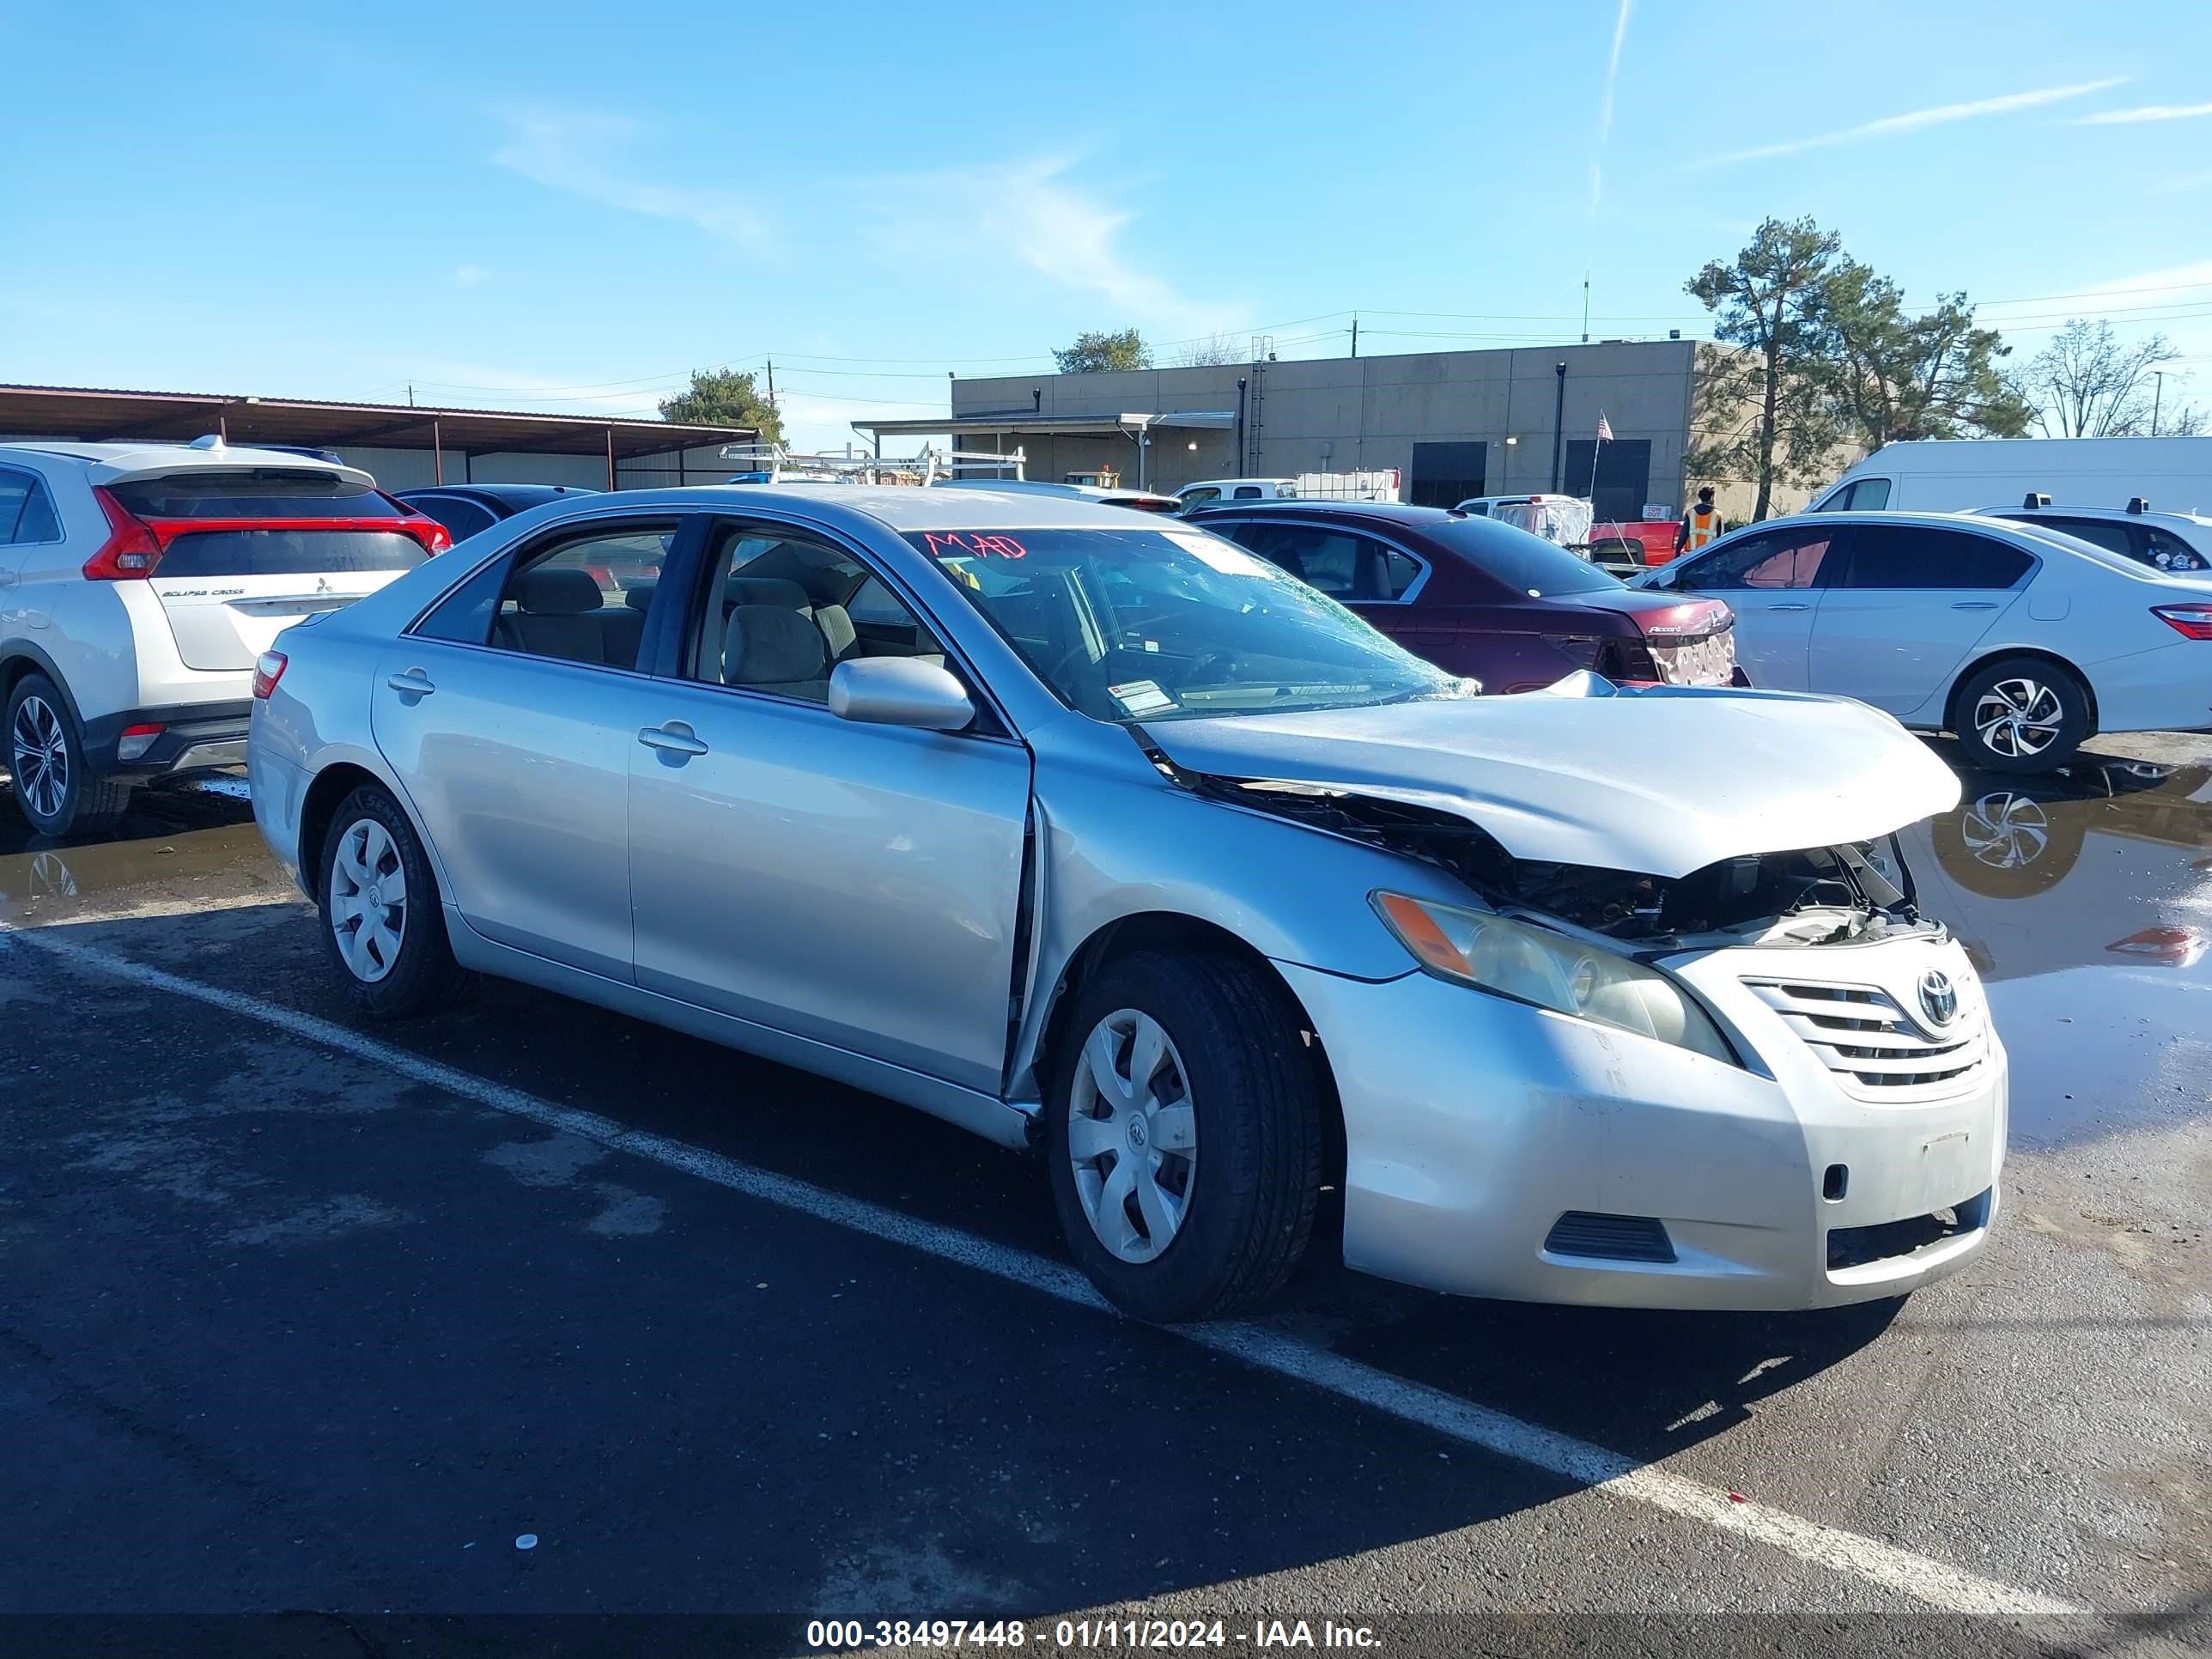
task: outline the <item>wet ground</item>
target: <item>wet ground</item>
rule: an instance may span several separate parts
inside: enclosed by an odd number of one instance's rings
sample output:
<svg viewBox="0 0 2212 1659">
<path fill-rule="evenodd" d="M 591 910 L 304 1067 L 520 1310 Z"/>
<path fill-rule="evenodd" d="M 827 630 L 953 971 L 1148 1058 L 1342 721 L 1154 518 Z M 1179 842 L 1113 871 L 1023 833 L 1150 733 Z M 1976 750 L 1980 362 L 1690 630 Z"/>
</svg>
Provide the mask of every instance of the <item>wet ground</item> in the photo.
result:
<svg viewBox="0 0 2212 1659">
<path fill-rule="evenodd" d="M 1880 1615 L 1779 1644 L 1802 1651 L 1852 1631 L 1899 1652 L 1964 1645 L 1932 1613 L 2089 1607 L 2130 1621 L 2076 1643 L 2114 1652 L 2203 1639 L 2212 1599 L 2212 739 L 2120 743 L 2045 779 L 1968 778 L 1962 807 L 1904 837 L 1924 908 L 1948 920 L 1980 963 L 2014 1063 L 2014 1152 L 1998 1238 L 1972 1271 L 1892 1308 L 1810 1318 L 1624 1315 L 1445 1301 L 1357 1279 L 1320 1261 L 1238 1353 L 1121 1323 L 1060 1290 L 1050 1206 L 1036 1166 L 883 1102 L 532 991 L 492 986 L 470 1006 L 401 1027 L 362 1027 L 337 999 L 310 913 L 266 860 L 237 781 L 143 793 L 120 835 L 95 845 L 27 842 L 0 785 L 0 1009 L 10 1072 L 0 1130 L 0 1613 L 273 1610 L 839 1612 L 872 1619 L 1056 1613 L 1146 1601 L 1211 1618 L 1580 1612 L 1695 1619 L 1644 1638 L 1753 1632 L 1733 1614 Z M 2038 1620 L 2014 1615 L 1975 1644 L 2045 1638 Z M 1463 1624 L 1437 1639 L 1464 1650 L 1497 1631 Z"/>
</svg>

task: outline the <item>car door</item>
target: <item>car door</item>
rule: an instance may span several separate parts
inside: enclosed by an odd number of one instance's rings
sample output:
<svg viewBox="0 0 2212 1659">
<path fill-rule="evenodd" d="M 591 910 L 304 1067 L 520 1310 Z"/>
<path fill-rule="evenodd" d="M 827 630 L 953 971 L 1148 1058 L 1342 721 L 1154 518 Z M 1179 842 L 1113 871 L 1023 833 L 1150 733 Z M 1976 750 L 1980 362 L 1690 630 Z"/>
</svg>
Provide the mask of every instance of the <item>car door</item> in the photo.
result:
<svg viewBox="0 0 2212 1659">
<path fill-rule="evenodd" d="M 1646 586 L 1714 595 L 1725 599 L 1735 614 L 1735 657 L 1754 687 L 1799 691 L 1808 688 L 1810 647 L 1815 618 L 1823 605 L 1840 526 L 1816 522 L 1739 533 L 1693 557 L 1675 562 Z"/>
<path fill-rule="evenodd" d="M 888 574 L 842 543 L 766 521 L 719 520 L 694 586 L 680 675 L 654 683 L 646 711 L 629 733 L 630 887 L 638 981 L 644 988 L 994 1095 L 1001 1085 L 1030 792 L 1030 754 L 986 712 L 969 732 L 949 733 L 846 721 L 827 708 L 828 683 L 837 662 L 853 656 L 914 655 L 961 670 Z"/>
<path fill-rule="evenodd" d="M 503 555 L 450 593 L 383 656 L 372 684 L 374 734 L 441 860 L 452 903 L 473 930 L 498 943 L 619 981 L 632 978 L 628 799 L 630 753 L 653 708 L 653 684 L 638 665 L 659 599 L 653 585 L 617 589 L 599 574 L 672 543 L 680 521 L 669 514 L 566 524 Z"/>
<path fill-rule="evenodd" d="M 2008 543 L 1976 532 L 1908 523 L 1853 526 L 1846 536 L 1842 561 L 1819 605 L 1811 641 L 1810 690 L 1861 699 L 1905 720 L 1921 715 L 1927 725 L 1942 723 L 1941 696 L 1973 647 L 2015 601 L 2035 566 L 2032 556 Z"/>
</svg>

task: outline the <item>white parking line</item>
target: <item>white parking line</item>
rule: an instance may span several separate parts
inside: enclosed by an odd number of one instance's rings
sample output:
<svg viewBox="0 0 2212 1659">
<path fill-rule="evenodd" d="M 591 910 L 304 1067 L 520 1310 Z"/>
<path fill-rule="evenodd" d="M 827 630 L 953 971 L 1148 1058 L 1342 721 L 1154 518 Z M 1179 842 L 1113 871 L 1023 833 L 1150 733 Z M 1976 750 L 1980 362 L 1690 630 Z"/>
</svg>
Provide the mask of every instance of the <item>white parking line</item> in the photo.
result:
<svg viewBox="0 0 2212 1659">
<path fill-rule="evenodd" d="M 1254 1323 L 1219 1323 L 1171 1328 L 1169 1334 L 1275 1376 L 1297 1381 L 1461 1443 L 1595 1489 L 1769 1545 L 1801 1559 L 1908 1595 L 1949 1613 L 1989 1615 L 2081 1614 L 2087 1610 L 2059 1599 L 1996 1582 L 1905 1549 L 1763 1505 L 1351 1359 Z M 53 928 L 24 931 L 0 927 L 0 946 L 15 941 L 78 968 L 190 999 L 370 1062 L 459 1097 L 692 1175 L 743 1194 L 1104 1314 L 1114 1310 L 1079 1273 L 1057 1262 L 746 1164 L 482 1079 L 308 1015 L 65 939 Z"/>
</svg>

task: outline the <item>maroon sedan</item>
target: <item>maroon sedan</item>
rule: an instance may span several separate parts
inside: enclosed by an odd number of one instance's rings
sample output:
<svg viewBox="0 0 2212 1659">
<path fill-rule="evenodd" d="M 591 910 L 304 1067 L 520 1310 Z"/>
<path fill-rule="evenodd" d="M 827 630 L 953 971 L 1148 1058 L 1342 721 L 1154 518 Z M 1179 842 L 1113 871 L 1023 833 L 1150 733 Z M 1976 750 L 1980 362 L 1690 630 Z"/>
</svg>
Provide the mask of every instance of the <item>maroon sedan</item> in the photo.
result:
<svg viewBox="0 0 2212 1659">
<path fill-rule="evenodd" d="M 1188 522 L 1236 541 L 1340 601 L 1407 649 L 1496 693 L 1536 690 L 1584 667 L 1613 680 L 1706 684 L 1748 684 L 1735 664 L 1732 611 L 1724 602 L 1633 589 L 1565 549 L 1510 525 L 1444 509 L 1395 504 L 1294 500 L 1200 510 Z"/>
</svg>

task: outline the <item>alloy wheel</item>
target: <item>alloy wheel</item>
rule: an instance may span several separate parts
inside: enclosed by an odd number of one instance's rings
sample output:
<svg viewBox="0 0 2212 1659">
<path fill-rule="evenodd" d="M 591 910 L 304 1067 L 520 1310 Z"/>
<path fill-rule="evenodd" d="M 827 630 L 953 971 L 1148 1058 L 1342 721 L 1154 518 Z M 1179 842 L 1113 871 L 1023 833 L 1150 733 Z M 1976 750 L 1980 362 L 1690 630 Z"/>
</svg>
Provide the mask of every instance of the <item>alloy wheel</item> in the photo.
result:
<svg viewBox="0 0 2212 1659">
<path fill-rule="evenodd" d="M 2016 869 L 2033 864 L 2042 856 L 2051 839 L 2048 817 L 2040 803 L 2012 791 L 1999 791 L 1978 798 L 1960 814 L 1960 836 L 1969 854 L 1980 864 L 2000 869 Z"/>
<path fill-rule="evenodd" d="M 407 908 L 405 872 L 394 840 L 385 825 L 371 817 L 356 821 L 340 837 L 331 869 L 328 917 L 341 953 L 351 971 L 365 983 L 383 980 L 395 967 L 405 935 Z"/>
<path fill-rule="evenodd" d="M 1185 1066 L 1164 1029 L 1151 1016 L 1127 1007 L 1102 1018 L 1089 1035 L 1073 1072 L 1066 1142 L 1084 1215 L 1100 1242 L 1122 1261 L 1138 1264 L 1155 1260 L 1174 1240 L 1187 1218 L 1195 1182 L 1196 1125 Z"/>
<path fill-rule="evenodd" d="M 66 731 L 58 713 L 40 696 L 27 696 L 19 703 L 10 732 L 11 763 L 16 787 L 33 812 L 42 818 L 58 817 L 66 798 L 70 781 L 70 759 Z"/>
<path fill-rule="evenodd" d="M 2012 677 L 1996 682 L 1976 702 L 1972 721 L 1982 742 L 1992 753 L 2008 758 L 2029 758 L 2046 751 L 2057 739 L 2066 714 L 2062 699 L 2050 685 L 2029 677 Z"/>
</svg>

